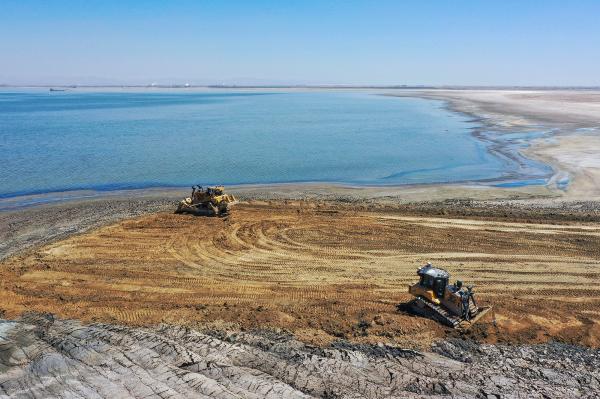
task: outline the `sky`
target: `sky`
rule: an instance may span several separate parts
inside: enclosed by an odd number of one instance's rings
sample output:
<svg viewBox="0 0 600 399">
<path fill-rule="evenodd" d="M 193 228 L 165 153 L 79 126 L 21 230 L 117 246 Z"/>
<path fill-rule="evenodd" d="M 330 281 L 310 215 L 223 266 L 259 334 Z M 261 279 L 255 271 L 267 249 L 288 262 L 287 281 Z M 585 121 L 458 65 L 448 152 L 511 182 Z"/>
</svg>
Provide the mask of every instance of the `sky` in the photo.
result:
<svg viewBox="0 0 600 399">
<path fill-rule="evenodd" d="M 308 84 L 388 85 L 477 85 L 600 86 L 600 0 L 519 0 L 352 1 L 182 0 L 161 1 L 107 0 L 0 0 L 0 84 L 199 84 Z"/>
</svg>

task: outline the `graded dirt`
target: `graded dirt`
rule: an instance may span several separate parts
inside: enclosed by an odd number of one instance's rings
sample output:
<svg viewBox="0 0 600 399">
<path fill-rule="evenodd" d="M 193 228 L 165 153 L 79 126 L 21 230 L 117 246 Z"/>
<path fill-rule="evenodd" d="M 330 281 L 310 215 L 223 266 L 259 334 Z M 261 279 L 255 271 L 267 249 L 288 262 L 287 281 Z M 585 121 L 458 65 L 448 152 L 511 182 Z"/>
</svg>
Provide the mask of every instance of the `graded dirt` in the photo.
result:
<svg viewBox="0 0 600 399">
<path fill-rule="evenodd" d="M 427 349 L 436 338 L 464 335 L 486 343 L 533 343 L 555 341 L 600 347 L 600 224 L 589 222 L 552 222 L 536 223 L 447 216 L 417 216 L 399 211 L 356 211 L 350 206 L 329 206 L 303 202 L 280 204 L 256 201 L 238 206 L 232 216 L 225 219 L 187 216 L 161 212 L 126 220 L 62 240 L 7 259 L 0 264 L 1 283 L 0 304 L 5 317 L 13 318 L 27 311 L 49 312 L 64 318 L 142 326 L 164 323 L 193 326 L 215 325 L 235 329 L 273 328 L 287 330 L 303 341 L 324 346 L 341 337 L 357 343 L 386 343 Z M 415 281 L 416 268 L 427 261 L 451 271 L 452 277 L 474 285 L 480 304 L 494 306 L 491 314 L 465 334 L 404 312 L 402 304 L 410 300 L 406 286 Z"/>
</svg>

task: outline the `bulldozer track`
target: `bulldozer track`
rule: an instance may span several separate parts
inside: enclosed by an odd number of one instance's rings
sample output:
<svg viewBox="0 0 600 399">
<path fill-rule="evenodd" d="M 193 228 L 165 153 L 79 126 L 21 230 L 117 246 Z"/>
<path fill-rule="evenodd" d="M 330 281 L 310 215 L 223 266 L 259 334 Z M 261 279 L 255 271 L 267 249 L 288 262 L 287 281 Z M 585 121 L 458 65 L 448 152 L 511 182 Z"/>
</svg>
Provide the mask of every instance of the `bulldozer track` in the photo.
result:
<svg viewBox="0 0 600 399">
<path fill-rule="evenodd" d="M 434 304 L 430 302 L 424 300 L 420 297 L 417 297 L 413 302 L 413 310 L 416 312 L 422 312 L 422 315 L 426 317 L 430 317 L 439 321 L 448 326 L 453 327 L 457 327 L 460 323 L 461 319 L 457 316 L 454 316 L 440 306 Z"/>
<path fill-rule="evenodd" d="M 65 317 L 108 322 L 117 321 L 135 325 L 148 325 L 164 322 L 188 325 L 203 323 L 232 323 L 244 327 L 280 327 L 293 331 L 303 331 L 304 337 L 320 343 L 341 337 L 368 342 L 388 341 L 411 345 L 427 345 L 427 340 L 449 334 L 448 330 L 434 322 L 397 311 L 396 305 L 411 300 L 406 287 L 415 281 L 415 268 L 428 260 L 445 268 L 455 277 L 476 286 L 478 305 L 494 305 L 495 323 L 486 322 L 470 333 L 485 341 L 516 341 L 535 342 L 555 339 L 600 347 L 600 315 L 595 310 L 600 304 L 600 226 L 593 223 L 544 224 L 435 217 L 418 217 L 388 212 L 361 212 L 337 207 L 334 211 L 273 204 L 267 206 L 252 204 L 238 204 L 227 219 L 158 213 L 127 220 L 57 242 L 0 262 L 0 308 L 9 317 L 31 310 L 55 313 Z M 421 338 L 425 326 L 428 338 Z"/>
</svg>

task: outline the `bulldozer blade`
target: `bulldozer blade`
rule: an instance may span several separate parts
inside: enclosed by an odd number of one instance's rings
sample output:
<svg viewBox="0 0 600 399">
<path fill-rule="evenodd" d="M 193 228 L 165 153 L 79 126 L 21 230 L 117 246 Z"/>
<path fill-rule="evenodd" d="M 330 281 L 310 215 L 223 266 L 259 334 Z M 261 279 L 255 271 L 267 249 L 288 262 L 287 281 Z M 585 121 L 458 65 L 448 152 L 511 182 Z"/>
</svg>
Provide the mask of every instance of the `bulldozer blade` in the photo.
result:
<svg viewBox="0 0 600 399">
<path fill-rule="evenodd" d="M 460 323 L 458 327 L 458 328 L 463 329 L 468 329 L 471 327 L 485 316 L 492 308 L 491 306 L 488 306 L 484 307 L 480 307 L 478 312 L 476 316 L 471 319 L 467 321 L 465 320 Z"/>
<path fill-rule="evenodd" d="M 196 216 L 216 216 L 218 213 L 212 209 L 208 208 L 196 208 L 196 209 L 190 212 L 192 214 Z"/>
</svg>

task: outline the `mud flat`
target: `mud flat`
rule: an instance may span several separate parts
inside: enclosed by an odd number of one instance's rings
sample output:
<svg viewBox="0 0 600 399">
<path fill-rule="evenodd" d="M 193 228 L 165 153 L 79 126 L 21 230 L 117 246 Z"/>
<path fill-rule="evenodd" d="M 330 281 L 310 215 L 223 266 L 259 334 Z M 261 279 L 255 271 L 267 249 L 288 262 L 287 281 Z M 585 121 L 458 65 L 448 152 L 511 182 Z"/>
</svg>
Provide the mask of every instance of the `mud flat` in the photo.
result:
<svg viewBox="0 0 600 399">
<path fill-rule="evenodd" d="M 479 120 L 485 127 L 499 132 L 499 134 L 517 131 L 544 131 L 550 133 L 546 137 L 532 141 L 531 146 L 522 151 L 529 157 L 547 162 L 554 167 L 555 175 L 550 182 L 549 188 L 555 187 L 567 199 L 600 199 L 600 168 L 597 155 L 600 151 L 600 91 L 596 90 L 440 90 L 399 91 L 385 93 L 392 96 L 416 96 L 447 101 L 451 109 L 468 114 Z M 561 186 L 568 184 L 566 192 L 562 193 Z"/>
<path fill-rule="evenodd" d="M 566 194 L 569 199 L 587 199 L 600 197 L 600 129 L 594 133 L 588 132 L 562 136 L 552 140 L 539 140 L 535 142 L 533 147 L 527 152 L 531 156 L 551 164 L 560 165 L 555 177 L 556 181 L 573 177 Z"/>
<path fill-rule="evenodd" d="M 14 321 L 0 321 L 0 397 L 138 398 L 142 397 L 203 398 L 412 398 L 439 397 L 486 398 L 510 397 L 551 398 L 595 397 L 600 391 L 600 355 L 598 351 L 558 344 L 507 346 L 482 345 L 456 339 L 438 343 L 431 352 L 420 352 L 382 345 L 357 345 L 340 340 L 325 349 L 305 344 L 287 334 L 264 330 L 241 332 L 213 329 L 200 331 L 171 325 L 162 325 L 146 328 L 96 323 L 84 325 L 76 321 L 60 320 L 48 315 L 30 314 Z"/>
<path fill-rule="evenodd" d="M 17 252 L 49 242 L 57 240 L 120 220 L 153 212 L 172 208 L 176 198 L 181 197 L 181 192 L 122 192 L 110 195 L 95 193 L 80 193 L 76 195 L 72 193 L 34 196 L 6 199 L 0 201 L 0 209 L 7 209 L 0 212 L 0 260 Z"/>
</svg>

